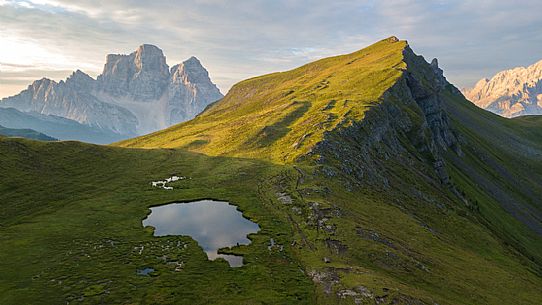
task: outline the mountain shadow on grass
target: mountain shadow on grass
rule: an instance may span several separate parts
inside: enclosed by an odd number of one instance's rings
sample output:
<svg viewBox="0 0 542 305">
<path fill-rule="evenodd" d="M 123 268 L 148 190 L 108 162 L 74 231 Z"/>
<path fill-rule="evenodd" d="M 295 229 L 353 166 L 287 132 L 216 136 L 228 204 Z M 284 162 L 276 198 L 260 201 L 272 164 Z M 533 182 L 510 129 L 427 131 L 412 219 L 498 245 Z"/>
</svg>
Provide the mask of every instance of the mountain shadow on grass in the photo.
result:
<svg viewBox="0 0 542 305">
<path fill-rule="evenodd" d="M 208 139 L 198 139 L 191 142 L 186 145 L 182 146 L 183 149 L 194 149 L 199 148 L 206 145 L 210 142 Z"/>
<path fill-rule="evenodd" d="M 299 118 L 303 116 L 310 108 L 310 103 L 305 101 L 305 102 L 296 101 L 292 103 L 290 107 L 297 107 L 287 115 L 278 121 L 271 125 L 266 126 L 261 129 L 258 133 L 255 138 L 246 143 L 246 144 L 258 147 L 264 147 L 270 145 L 286 135 L 286 134 L 292 129 L 288 127 Z"/>
</svg>

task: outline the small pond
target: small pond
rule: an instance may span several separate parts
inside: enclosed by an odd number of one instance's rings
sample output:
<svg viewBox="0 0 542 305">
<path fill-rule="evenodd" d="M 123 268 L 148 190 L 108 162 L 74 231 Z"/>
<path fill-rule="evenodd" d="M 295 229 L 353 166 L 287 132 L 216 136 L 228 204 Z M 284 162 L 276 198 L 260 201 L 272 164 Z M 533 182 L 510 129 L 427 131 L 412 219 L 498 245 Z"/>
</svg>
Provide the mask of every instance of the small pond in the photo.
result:
<svg viewBox="0 0 542 305">
<path fill-rule="evenodd" d="M 249 234 L 259 232 L 259 226 L 255 223 L 243 217 L 242 213 L 235 206 L 223 201 L 203 200 L 185 203 L 174 203 L 151 208 L 151 213 L 147 218 L 143 220 L 143 226 L 151 226 L 155 227 L 154 236 L 181 235 L 189 236 L 196 240 L 203 249 L 211 261 L 220 258 L 225 259 L 231 267 L 239 267 L 243 265 L 243 257 L 241 256 L 218 254 L 220 248 L 230 247 L 238 245 L 247 245 L 251 243 L 247 236 Z"/>
<path fill-rule="evenodd" d="M 136 273 L 139 275 L 143 276 L 147 276 L 151 274 L 151 273 L 155 271 L 154 269 L 150 267 L 145 267 L 147 268 L 144 268 L 136 270 Z"/>
</svg>

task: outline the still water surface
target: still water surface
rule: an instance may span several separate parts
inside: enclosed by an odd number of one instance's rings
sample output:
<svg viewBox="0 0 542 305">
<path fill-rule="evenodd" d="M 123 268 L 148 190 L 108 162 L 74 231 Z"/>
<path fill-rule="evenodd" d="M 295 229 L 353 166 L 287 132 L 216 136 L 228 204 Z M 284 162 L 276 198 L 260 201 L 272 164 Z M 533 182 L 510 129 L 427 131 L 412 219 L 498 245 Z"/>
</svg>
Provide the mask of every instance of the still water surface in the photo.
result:
<svg viewBox="0 0 542 305">
<path fill-rule="evenodd" d="M 185 203 L 174 203 L 151 208 L 151 213 L 147 218 L 143 220 L 143 226 L 151 226 L 155 227 L 154 236 L 181 235 L 189 236 L 196 240 L 206 253 L 209 259 L 223 258 L 229 263 L 231 267 L 239 267 L 243 265 L 243 256 L 217 254 L 218 249 L 238 245 L 247 245 L 251 242 L 246 236 L 251 233 L 257 233 L 260 227 L 255 223 L 243 217 L 242 213 L 235 206 L 223 201 L 203 200 Z"/>
</svg>

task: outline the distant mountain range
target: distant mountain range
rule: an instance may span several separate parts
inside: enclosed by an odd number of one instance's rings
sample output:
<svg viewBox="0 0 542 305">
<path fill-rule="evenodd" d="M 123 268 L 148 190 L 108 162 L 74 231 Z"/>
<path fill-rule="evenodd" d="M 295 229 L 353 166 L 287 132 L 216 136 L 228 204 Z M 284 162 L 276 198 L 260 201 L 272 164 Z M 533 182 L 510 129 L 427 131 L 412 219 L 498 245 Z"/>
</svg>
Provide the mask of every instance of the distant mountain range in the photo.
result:
<svg viewBox="0 0 542 305">
<path fill-rule="evenodd" d="M 5 127 L 16 129 L 32 129 L 61 140 L 76 140 L 90 143 L 103 144 L 107 144 L 126 138 L 121 134 L 106 130 L 79 123 L 76 121 L 53 115 L 46 115 L 35 112 L 22 112 L 13 108 L 0 108 L 0 124 Z"/>
<path fill-rule="evenodd" d="M 209 104 L 223 97 L 216 85 L 211 82 L 207 71 L 197 58 L 193 57 L 169 69 L 163 51 L 156 46 L 145 44 L 129 55 L 108 54 L 102 74 L 94 79 L 80 70 L 76 71 L 64 81 L 58 82 L 45 78 L 33 82 L 27 89 L 16 95 L 1 100 L 0 107 L 10 107 L 26 113 L 32 112 L 43 115 L 52 115 L 68 119 L 91 128 L 95 134 L 111 134 L 113 138 L 125 138 L 152 132 L 192 118 L 200 112 Z M 106 137 L 95 142 L 108 142 L 111 137 Z M 88 136 L 83 136 L 77 140 L 88 140 Z M 49 134 L 60 134 L 59 129 Z M 0 124 L 9 125 L 0 120 Z"/>
<path fill-rule="evenodd" d="M 522 115 L 542 115 L 542 60 L 528 67 L 519 67 L 497 73 L 492 79 L 482 79 L 472 88 L 463 90 L 464 95 L 471 101 L 480 107 L 505 117 L 514 117 Z"/>
<path fill-rule="evenodd" d="M 0 136 L 15 137 L 19 137 L 37 140 L 44 141 L 56 141 L 57 139 L 48 136 L 44 134 L 31 129 L 17 129 L 7 128 L 0 125 Z"/>
</svg>

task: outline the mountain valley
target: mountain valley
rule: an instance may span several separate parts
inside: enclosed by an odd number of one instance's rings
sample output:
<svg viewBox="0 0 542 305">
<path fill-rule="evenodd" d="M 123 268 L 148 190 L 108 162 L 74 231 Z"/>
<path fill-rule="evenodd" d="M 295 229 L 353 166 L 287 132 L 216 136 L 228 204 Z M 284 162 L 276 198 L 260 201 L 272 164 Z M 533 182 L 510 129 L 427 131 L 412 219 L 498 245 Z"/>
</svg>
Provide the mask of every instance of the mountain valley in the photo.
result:
<svg viewBox="0 0 542 305">
<path fill-rule="evenodd" d="M 542 304 L 542 136 L 542 116 L 529 116 L 507 119 L 478 108 L 447 80 L 436 59 L 430 63 L 414 52 L 406 41 L 391 37 L 349 54 L 325 58 L 288 71 L 259 76 L 237 83 L 221 100 L 214 88 L 196 89 L 214 98 L 187 106 L 170 105 L 170 96 L 194 96 L 177 85 L 206 77 L 193 58 L 169 70 L 159 55 L 144 63 L 151 69 L 132 78 L 131 64 L 139 55 L 110 55 L 103 74 L 95 81 L 78 72 L 63 84 L 38 84 L 5 105 L 18 104 L 26 110 L 35 110 L 31 97 L 37 92 L 55 92 L 70 83 L 107 84 L 86 97 L 116 116 L 96 125 L 109 130 L 137 134 L 159 127 L 138 123 L 148 101 L 159 101 L 168 109 L 159 126 L 170 126 L 204 109 L 197 117 L 151 133 L 104 146 L 68 141 L 46 142 L 0 137 L 0 271 L 0 304 L 441 304 Z M 189 202 L 208 199 L 230 202 L 261 230 L 247 236 L 252 243 L 219 249 L 219 254 L 243 256 L 244 266 L 232 269 L 224 259 L 210 261 L 199 244 L 189 236 L 154 236 L 155 228 L 141 224 L 155 206 L 176 202 Z M 154 187 L 163 177 L 186 177 L 166 184 L 172 189 Z M 123 114 L 129 103 L 141 105 L 141 110 Z M 142 276 L 138 270 L 153 270 Z M 152 54 L 158 50 L 142 48 Z"/>
</svg>

